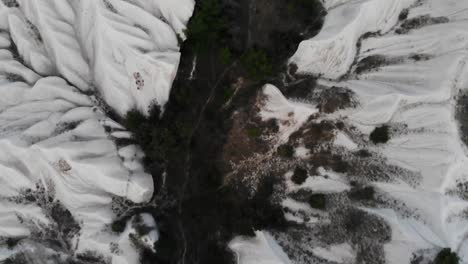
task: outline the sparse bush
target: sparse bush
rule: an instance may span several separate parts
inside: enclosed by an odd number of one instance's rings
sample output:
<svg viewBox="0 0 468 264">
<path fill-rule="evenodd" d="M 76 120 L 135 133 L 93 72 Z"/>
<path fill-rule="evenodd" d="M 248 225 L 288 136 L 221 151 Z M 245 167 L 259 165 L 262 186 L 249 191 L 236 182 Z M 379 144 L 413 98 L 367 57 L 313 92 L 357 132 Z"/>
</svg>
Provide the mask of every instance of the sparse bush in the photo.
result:
<svg viewBox="0 0 468 264">
<path fill-rule="evenodd" d="M 251 49 L 245 53 L 241 58 L 241 65 L 245 70 L 249 78 L 254 79 L 252 80 L 258 81 L 263 79 L 267 77 L 273 73 L 273 67 L 271 63 L 269 58 L 264 50 L 258 49 Z"/>
<path fill-rule="evenodd" d="M 277 154 L 282 157 L 287 158 L 292 158 L 294 154 L 294 149 L 291 145 L 287 144 L 282 144 L 284 145 L 279 146 L 277 150 Z"/>
<path fill-rule="evenodd" d="M 308 176 L 307 174 L 307 170 L 301 167 L 296 167 L 294 171 L 294 173 L 291 179 L 294 183 L 299 184 L 300 184 L 304 183 Z"/>
<path fill-rule="evenodd" d="M 444 248 L 438 253 L 435 259 L 434 264 L 458 264 L 459 262 L 459 258 L 455 252 L 452 252 L 450 248 Z"/>
<path fill-rule="evenodd" d="M 325 209 L 326 205 L 326 198 L 324 194 L 312 194 L 309 198 L 308 200 L 309 204 L 312 208 L 323 210 Z"/>
<path fill-rule="evenodd" d="M 383 125 L 381 126 L 376 128 L 372 131 L 370 135 L 370 139 L 374 144 L 385 143 L 390 139 L 389 132 L 389 126 L 387 125 Z"/>
</svg>

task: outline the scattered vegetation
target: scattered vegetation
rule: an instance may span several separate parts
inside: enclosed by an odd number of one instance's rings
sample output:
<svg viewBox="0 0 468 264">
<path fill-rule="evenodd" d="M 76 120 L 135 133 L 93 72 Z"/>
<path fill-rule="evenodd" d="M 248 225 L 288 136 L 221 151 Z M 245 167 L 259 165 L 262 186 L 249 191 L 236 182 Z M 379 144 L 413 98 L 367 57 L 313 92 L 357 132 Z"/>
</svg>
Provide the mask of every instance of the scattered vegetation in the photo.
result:
<svg viewBox="0 0 468 264">
<path fill-rule="evenodd" d="M 459 263 L 459 259 L 458 255 L 454 252 L 452 252 L 450 248 L 444 248 L 438 253 L 434 261 L 434 264 L 457 264 Z"/>
<path fill-rule="evenodd" d="M 387 125 L 383 125 L 381 126 L 376 128 L 372 131 L 370 135 L 370 139 L 374 144 L 385 143 L 390 139 L 389 130 L 389 126 Z"/>
<path fill-rule="evenodd" d="M 308 176 L 307 174 L 307 170 L 301 167 L 296 167 L 294 171 L 294 173 L 291 179 L 294 183 L 299 184 L 300 184 L 304 183 Z"/>
<path fill-rule="evenodd" d="M 313 208 L 323 210 L 326 208 L 326 198 L 324 194 L 313 194 L 309 197 L 308 201 L 309 205 Z"/>
</svg>

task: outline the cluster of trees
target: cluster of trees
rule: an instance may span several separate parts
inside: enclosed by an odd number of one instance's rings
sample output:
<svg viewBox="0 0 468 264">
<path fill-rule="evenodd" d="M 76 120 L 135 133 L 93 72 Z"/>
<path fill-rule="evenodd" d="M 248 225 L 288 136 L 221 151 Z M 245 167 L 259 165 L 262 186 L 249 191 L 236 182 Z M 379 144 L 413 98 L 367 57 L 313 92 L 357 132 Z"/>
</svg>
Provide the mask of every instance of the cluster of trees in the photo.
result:
<svg viewBox="0 0 468 264">
<path fill-rule="evenodd" d="M 450 248 L 444 248 L 438 253 L 434 261 L 434 264 L 457 264 L 459 263 L 459 259 L 458 255 L 454 252 L 452 252 Z"/>
<path fill-rule="evenodd" d="M 190 46 L 194 47 L 197 52 L 205 52 L 224 37 L 226 30 L 226 21 L 222 13 L 222 6 L 220 0 L 204 0 L 202 1 L 197 1 L 197 10 L 189 22 L 185 33 L 187 37 L 187 41 Z"/>
<path fill-rule="evenodd" d="M 255 81 L 258 81 L 268 77 L 273 73 L 273 67 L 270 58 L 266 50 L 258 48 L 250 48 L 246 50 L 235 50 L 230 44 L 232 36 L 229 36 L 228 29 L 228 20 L 223 14 L 222 10 L 223 6 L 220 0 L 204 0 L 197 3 L 197 10 L 187 26 L 186 32 L 187 40 L 187 45 L 191 47 L 195 53 L 208 53 L 212 52 L 218 59 L 222 66 L 226 67 L 237 61 L 240 61 L 240 66 L 245 73 L 246 77 Z"/>
</svg>

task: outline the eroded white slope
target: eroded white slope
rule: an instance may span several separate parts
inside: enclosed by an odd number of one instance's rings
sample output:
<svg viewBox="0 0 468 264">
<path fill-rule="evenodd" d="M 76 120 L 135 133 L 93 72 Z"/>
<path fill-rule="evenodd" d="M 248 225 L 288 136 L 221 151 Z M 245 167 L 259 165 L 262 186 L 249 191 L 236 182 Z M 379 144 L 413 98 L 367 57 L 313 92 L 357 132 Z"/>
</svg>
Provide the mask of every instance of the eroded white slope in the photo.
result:
<svg viewBox="0 0 468 264">
<path fill-rule="evenodd" d="M 92 252 L 108 263 L 139 263 L 138 251 L 129 240 L 130 227 L 121 236 L 111 231 L 109 226 L 116 217 L 111 208 L 114 197 L 138 203 L 147 202 L 153 195 L 153 184 L 151 176 L 144 172 L 140 161 L 144 155 L 135 145 L 117 146 L 113 139 L 131 136 L 121 125 L 106 117 L 102 102 L 121 115 L 134 107 L 145 113 L 153 102 L 163 106 L 168 100 L 169 92 L 178 67 L 179 57 L 177 34 L 181 35 L 193 10 L 194 0 L 171 1 L 165 0 L 144 1 L 96 0 L 67 1 L 63 0 L 21 0 L 16 1 L 0 1 L 0 135 L 0 238 L 22 239 L 13 251 L 2 245 L 0 249 L 0 261 L 21 252 L 45 263 L 61 263 L 82 253 Z M 57 236 L 57 215 L 66 215 L 61 208 L 70 212 L 79 230 L 63 237 Z M 156 230 L 141 239 L 151 248 L 157 237 Z M 154 222 L 147 214 L 143 222 Z M 49 243 L 56 240 L 60 247 Z M 39 203 L 39 197 L 47 202 Z"/>
<path fill-rule="evenodd" d="M 336 1 L 324 1 L 326 6 L 336 6 L 335 8 L 330 9 L 320 33 L 311 40 L 303 41 L 299 46 L 295 54 L 291 57 L 290 62 L 295 63 L 298 67 L 298 73 L 310 73 L 319 74 L 325 78 L 337 79 L 346 73 L 353 62 L 357 49 L 352 43 L 356 43 L 360 36 L 368 32 L 375 32 L 386 33 L 393 27 L 398 20 L 398 16 L 403 9 L 408 7 L 416 1 L 414 0 L 395 0 L 391 1 L 381 0 L 375 0 L 373 1 L 348 1 L 340 5 L 336 5 Z"/>
<path fill-rule="evenodd" d="M 194 0 L 178 1 L 136 1 L 132 3 L 120 0 L 90 0 L 72 1 L 50 0 L 45 1 L 33 0 L 18 0 L 19 8 L 2 8 L 3 17 L 0 23 L 0 28 L 9 31 L 18 47 L 19 52 L 26 64 L 41 75 L 60 75 L 82 91 L 98 91 L 106 102 L 121 115 L 134 107 L 145 113 L 154 102 L 163 107 L 168 99 L 171 86 L 176 73 L 180 57 L 177 34 L 183 37 L 183 30 L 193 11 Z"/>
<path fill-rule="evenodd" d="M 382 124 L 398 127 L 387 144 L 374 146 L 373 150 L 382 154 L 389 163 L 422 175 L 417 183 L 396 179 L 391 182 L 374 182 L 381 192 L 401 202 L 415 212 L 412 216 L 402 214 L 393 208 L 369 210 L 385 218 L 392 227 L 392 241 L 385 246 L 387 263 L 408 263 L 416 250 L 449 247 L 461 256 L 463 263 L 468 262 L 467 218 L 465 213 L 468 208 L 468 202 L 450 191 L 457 188 L 457 183 L 465 183 L 468 179 L 466 173 L 468 162 L 465 147 L 461 141 L 454 115 L 455 97 L 459 91 L 467 88 L 468 34 L 468 2 L 455 0 L 449 1 L 442 0 L 412 1 L 397 0 L 393 1 L 368 0 L 364 1 L 324 1 L 330 9 L 323 29 L 317 37 L 303 42 L 290 61 L 298 65 L 299 72 L 323 76 L 321 83 L 327 86 L 341 86 L 353 90 L 360 99 L 360 107 L 355 110 L 343 112 L 351 124 L 359 128 L 366 135 L 375 127 Z M 419 25 L 403 35 L 394 32 L 401 24 L 397 18 L 404 8 L 409 8 L 408 19 L 424 16 L 444 18 L 445 23 Z M 384 63 L 358 73 L 353 65 L 372 56 L 386 59 Z M 358 49 L 358 40 L 367 32 L 379 33 L 376 37 L 365 38 Z"/>
</svg>

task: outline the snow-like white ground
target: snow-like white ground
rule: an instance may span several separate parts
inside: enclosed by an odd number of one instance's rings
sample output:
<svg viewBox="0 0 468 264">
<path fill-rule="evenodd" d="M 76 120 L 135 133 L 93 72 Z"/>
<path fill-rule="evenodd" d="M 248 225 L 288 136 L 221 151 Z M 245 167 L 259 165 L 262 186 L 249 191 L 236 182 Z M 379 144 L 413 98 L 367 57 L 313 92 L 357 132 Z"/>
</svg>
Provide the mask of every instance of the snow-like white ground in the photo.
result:
<svg viewBox="0 0 468 264">
<path fill-rule="evenodd" d="M 403 217 L 391 209 L 370 210 L 386 219 L 392 225 L 392 241 L 385 246 L 387 263 L 408 263 L 412 253 L 419 249 L 449 247 L 460 255 L 464 264 L 468 262 L 468 220 L 466 213 L 468 202 L 447 191 L 456 188 L 457 182 L 467 182 L 468 159 L 465 147 L 461 141 L 454 115 L 455 97 L 459 91 L 468 88 L 468 19 L 468 2 L 460 0 L 428 0 L 424 1 L 404 0 L 380 0 L 350 1 L 325 1 L 329 11 L 322 31 L 315 38 L 302 42 L 290 61 L 297 64 L 300 72 L 321 75 L 323 85 L 347 87 L 357 93 L 361 107 L 341 114 L 366 135 L 376 126 L 384 123 L 406 125 L 405 132 L 396 132 L 388 143 L 373 148 L 386 157 L 388 162 L 422 175 L 421 181 L 415 186 L 403 181 L 397 181 L 389 183 L 375 182 L 380 190 L 417 211 L 418 217 Z M 448 18 L 448 22 L 415 28 L 404 34 L 394 33 L 400 24 L 398 17 L 404 8 L 409 8 L 408 19 L 425 15 Z M 352 67 L 354 63 L 373 55 L 380 55 L 389 58 L 398 58 L 397 62 L 359 74 L 353 74 Z M 361 36 L 369 32 L 378 33 L 375 37 L 364 38 L 359 51 L 357 44 Z M 427 56 L 421 60 L 410 58 L 416 53 Z M 339 145 L 351 145 L 345 138 L 339 138 Z"/>
<path fill-rule="evenodd" d="M 403 214 L 393 207 L 365 210 L 383 217 L 392 228 L 391 241 L 384 246 L 386 263 L 409 263 L 414 252 L 425 250 L 436 252 L 442 248 L 449 247 L 459 255 L 462 263 L 468 263 L 468 202 L 452 191 L 468 181 L 468 155 L 466 147 L 460 139 L 460 134 L 455 118 L 455 100 L 458 93 L 468 88 L 468 1 L 460 0 L 323 0 L 328 12 L 323 29 L 316 37 L 302 42 L 290 61 L 298 66 L 298 73 L 318 75 L 320 85 L 349 88 L 357 94 L 359 107 L 334 114 L 330 118 L 344 119 L 346 123 L 357 128 L 366 136 L 377 126 L 384 124 L 401 128 L 394 131 L 390 141 L 385 144 L 367 146 L 383 156 L 387 162 L 421 176 L 417 183 L 398 179 L 388 182 L 371 182 L 381 193 L 398 201 L 415 213 L 411 215 Z M 407 20 L 424 16 L 441 19 L 442 23 L 423 25 L 400 34 L 394 31 L 404 22 L 398 19 L 404 9 L 409 10 Z M 351 247 L 334 253 L 332 244 L 329 248 L 314 248 L 313 254 L 323 259 L 336 262 L 349 261 L 353 256 Z M 389 63 L 356 74 L 355 67 L 361 60 L 377 55 L 387 59 Z M 335 146 L 353 150 L 358 146 L 344 134 L 338 134 L 335 140 Z M 309 179 L 304 183 L 309 189 L 320 188 L 319 178 Z M 286 199 L 286 206 L 299 206 Z M 365 33 L 376 33 L 372 36 L 362 38 Z"/>
<path fill-rule="evenodd" d="M 106 225 L 110 224 L 115 216 L 111 209 L 112 197 L 122 197 L 137 203 L 148 201 L 152 197 L 153 187 L 152 177 L 144 172 L 140 161 L 143 153 L 134 145 L 118 147 L 112 139 L 130 136 L 121 125 L 107 118 L 103 110 L 103 102 L 119 114 L 123 115 L 133 107 L 145 112 L 153 102 L 162 106 L 167 102 L 171 85 L 176 73 L 180 56 L 177 35 L 183 37 L 183 30 L 193 11 L 194 0 L 72 0 L 18 0 L 15 7 L 15 1 L 0 1 L 0 134 L 0 237 L 22 237 L 31 235 L 31 226 L 19 219 L 29 219 L 36 226 L 48 225 L 52 219 L 44 214 L 44 210 L 33 203 L 15 204 L 15 200 L 27 189 L 36 190 L 37 186 L 43 186 L 48 194 L 70 211 L 81 227 L 80 232 L 72 238 L 71 255 L 89 250 L 96 251 L 112 263 L 138 263 L 138 256 L 134 247 L 112 246 L 110 242 L 121 241 Z M 13 253 L 3 248 L 0 252 L 0 260 Z M 149 243 L 158 238 L 156 233 L 145 238 Z M 18 250 L 31 250 L 32 245 L 20 245 Z M 17 46 L 18 55 L 11 48 L 13 41 Z"/>
<path fill-rule="evenodd" d="M 229 244 L 229 248 L 235 252 L 237 256 L 237 262 L 244 264 L 289 264 L 291 263 L 286 255 L 281 248 L 267 232 L 261 231 L 255 231 L 255 238 L 247 238 L 239 237 L 232 240 Z"/>
<path fill-rule="evenodd" d="M 0 28 L 10 33 L 26 65 L 41 75 L 61 75 L 81 91 L 98 91 L 109 105 L 121 115 L 133 107 L 145 112 L 151 104 L 155 102 L 162 106 L 167 102 L 171 85 L 177 71 L 180 54 L 178 50 L 178 35 L 183 38 L 183 30 L 193 11 L 194 0 L 180 0 L 176 1 L 160 0 L 145 1 L 139 0 L 128 1 L 116 0 L 88 0 L 72 1 L 50 0 L 46 1 L 36 0 L 18 0 L 19 8 L 1 8 Z"/>
</svg>

